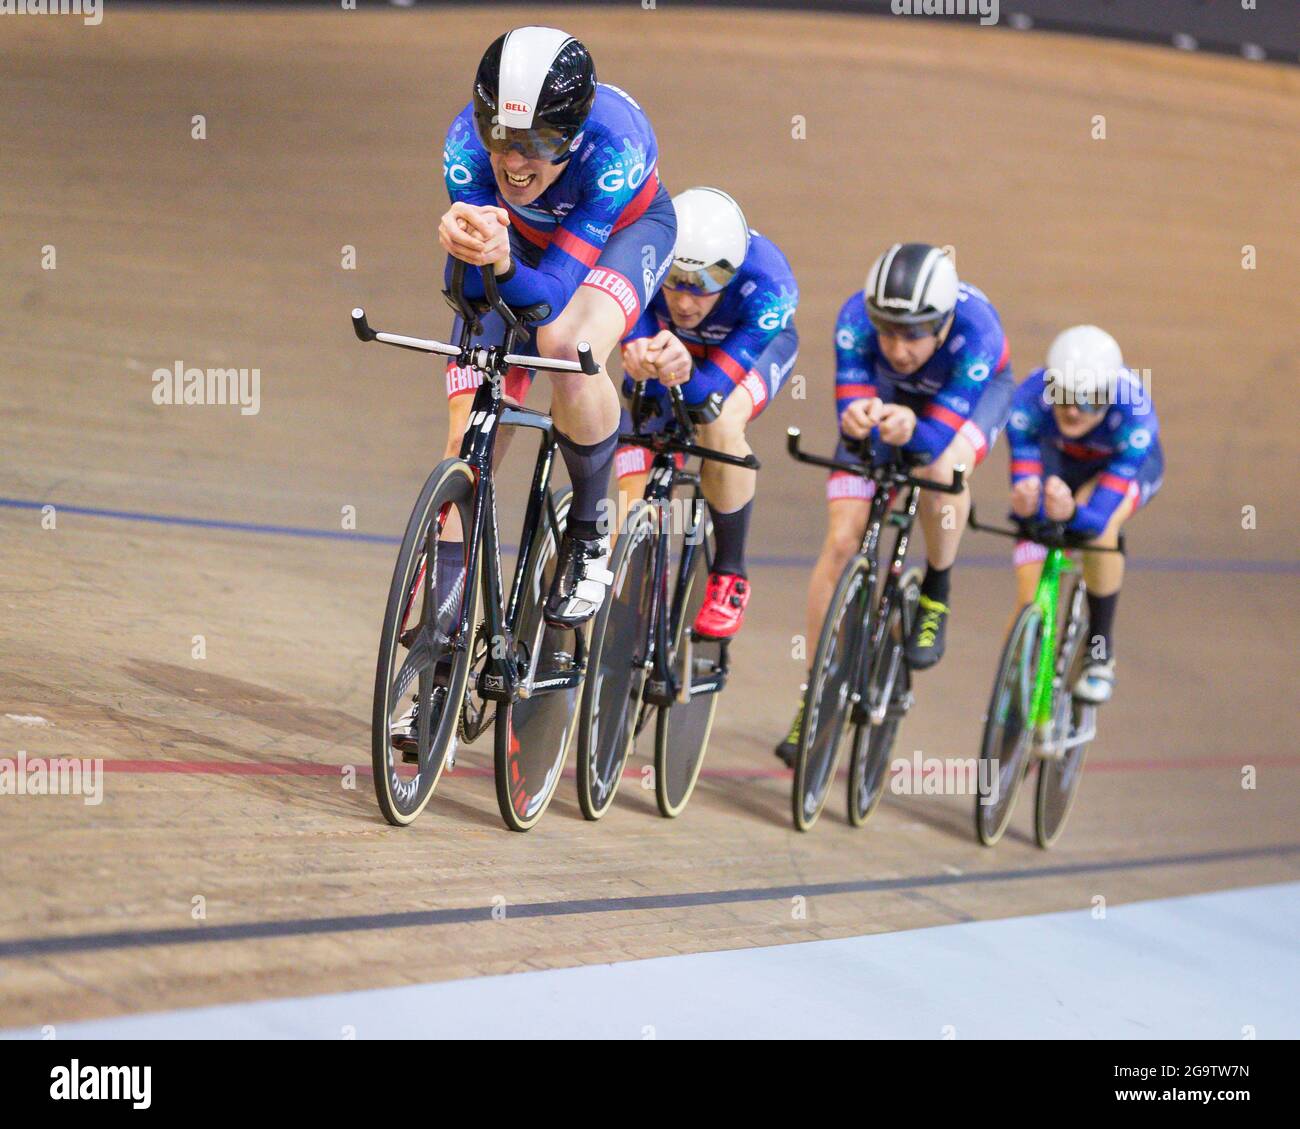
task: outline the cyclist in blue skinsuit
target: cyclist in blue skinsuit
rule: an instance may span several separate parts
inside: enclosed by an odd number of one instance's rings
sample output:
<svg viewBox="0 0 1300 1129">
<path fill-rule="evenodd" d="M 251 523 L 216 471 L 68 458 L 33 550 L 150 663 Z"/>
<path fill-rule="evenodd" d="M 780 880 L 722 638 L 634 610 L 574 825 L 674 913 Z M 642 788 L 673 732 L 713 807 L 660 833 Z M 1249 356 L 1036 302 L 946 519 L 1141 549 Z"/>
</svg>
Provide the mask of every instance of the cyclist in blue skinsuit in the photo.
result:
<svg viewBox="0 0 1300 1129">
<path fill-rule="evenodd" d="M 472 102 L 453 121 L 444 147 L 444 173 L 451 204 L 439 226 L 439 240 L 449 255 L 476 266 L 494 264 L 503 300 L 517 308 L 545 302 L 551 311 L 522 349 L 553 358 L 576 359 L 576 343 L 586 340 L 602 364 L 646 307 L 669 263 L 677 226 L 670 199 L 659 182 L 657 141 L 646 115 L 632 98 L 616 87 L 597 83 L 591 56 L 577 40 L 554 28 L 524 27 L 500 37 L 489 48 L 478 69 Z M 598 519 L 608 488 L 619 422 L 618 395 L 609 377 L 553 373 L 551 414 L 575 493 L 544 613 L 550 622 L 575 627 L 596 613 L 612 578 L 608 571 L 609 533 Z M 450 424 L 447 454 L 458 453 L 476 377 L 452 365 L 447 372 Z M 464 563 L 444 550 L 437 590 L 453 592 Z M 518 370 L 506 378 L 505 393 L 516 400 L 525 394 L 532 375 Z M 499 340 L 504 330 L 498 318 L 487 317 L 482 340 Z M 473 270 L 467 274 L 466 294 L 481 295 L 481 280 Z"/>
<path fill-rule="evenodd" d="M 912 473 L 946 484 L 959 464 L 971 475 L 993 446 L 1007 417 L 1015 386 L 1010 366 L 1009 345 L 995 308 L 977 288 L 960 282 L 951 259 L 943 250 L 925 243 L 895 244 L 873 263 L 865 289 L 846 300 L 836 324 L 836 395 L 841 441 L 838 458 L 853 459 L 843 441 L 871 437 L 878 454 L 881 446 L 900 447 L 909 461 L 921 464 Z M 917 619 L 906 645 L 907 658 L 914 671 L 932 667 L 943 655 L 948 615 L 949 578 L 969 509 L 969 489 L 956 496 L 922 491 L 918 507 L 927 560 Z M 860 547 L 868 516 L 871 485 L 859 476 L 838 472 L 828 482 L 829 529 L 809 585 L 807 619 L 809 640 L 816 640 L 838 578 L 848 560 Z M 786 738 L 777 747 L 778 756 L 792 764 L 803 719 L 801 704 Z"/>
<path fill-rule="evenodd" d="M 594 64 L 584 45 L 558 29 L 530 26 L 513 30 L 491 43 L 478 66 L 471 103 L 452 122 L 443 150 L 443 172 L 451 204 L 438 225 L 439 242 L 448 255 L 447 277 L 454 257 L 474 267 L 493 266 L 504 302 L 519 308 L 546 302 L 550 314 L 520 347 L 523 352 L 576 361 L 576 343 L 586 341 L 602 365 L 647 305 L 670 261 L 677 226 L 670 199 L 659 182 L 657 141 L 646 115 L 627 93 L 597 81 Z M 619 411 L 618 393 L 607 375 L 551 373 L 554 432 L 573 486 L 569 516 L 543 612 L 550 622 L 575 628 L 596 613 L 613 578 L 608 568 L 610 541 L 600 519 L 617 442 Z M 466 580 L 460 521 L 453 511 L 444 526 L 434 584 L 441 616 L 455 611 Z M 458 456 L 478 376 L 451 364 L 447 371 L 449 426 L 446 456 Z M 533 374 L 512 369 L 504 382 L 504 395 L 518 403 L 526 395 Z M 394 744 L 412 748 L 417 722 L 414 708 L 392 725 Z M 477 343 L 499 343 L 505 330 L 497 315 L 486 315 Z M 469 297 L 483 296 L 479 271 L 467 271 L 465 290 Z M 462 325 L 457 317 L 451 339 L 458 340 Z"/>
<path fill-rule="evenodd" d="M 793 321 L 799 294 L 789 263 L 773 242 L 750 228 L 736 201 L 717 188 L 691 188 L 673 199 L 679 226 L 673 264 L 661 289 L 624 340 L 625 396 L 641 381 L 647 414 L 641 429 L 655 431 L 673 418 L 665 388 L 678 385 L 698 424 L 699 444 L 742 457 L 752 452 L 745 437 L 746 426 L 775 399 L 794 367 L 799 340 Z M 701 469 L 701 482 L 713 522 L 716 552 L 704 602 L 693 625 L 696 635 L 728 639 L 740 629 L 751 592 L 743 557 L 756 485 L 755 471 L 705 460 Z M 641 495 L 652 458 L 646 448 L 626 445 L 617 452 L 616 467 L 623 507 Z M 633 423 L 625 410 L 623 428 L 630 431 Z"/>
<path fill-rule="evenodd" d="M 1124 367 L 1119 344 L 1104 330 L 1088 325 L 1072 327 L 1058 336 L 1049 349 L 1047 367 L 1035 370 L 1016 391 L 1007 430 L 1011 453 L 1012 508 L 1019 518 L 1060 521 L 1098 546 L 1115 547 L 1122 525 L 1154 496 L 1162 484 L 1164 464 L 1156 413 L 1137 375 Z M 1089 657 L 1073 689 L 1075 697 L 1098 705 L 1111 699 L 1114 683 L 1113 621 L 1124 572 L 1122 554 L 1083 552 L 1091 640 Z M 1019 604 L 1032 601 L 1046 550 L 1027 540 L 1015 548 Z"/>
</svg>

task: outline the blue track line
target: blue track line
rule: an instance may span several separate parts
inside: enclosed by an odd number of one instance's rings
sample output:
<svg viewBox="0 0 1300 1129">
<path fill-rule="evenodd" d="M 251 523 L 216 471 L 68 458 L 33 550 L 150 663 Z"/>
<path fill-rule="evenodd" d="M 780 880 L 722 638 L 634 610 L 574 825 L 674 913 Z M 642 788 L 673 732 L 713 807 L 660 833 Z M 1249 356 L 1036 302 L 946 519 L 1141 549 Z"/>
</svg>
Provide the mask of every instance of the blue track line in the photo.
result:
<svg viewBox="0 0 1300 1129">
<path fill-rule="evenodd" d="M 58 513 L 109 519 L 260 535 L 309 538 L 395 546 L 401 543 L 401 536 L 253 522 L 246 522 L 44 502 L 0 496 L 0 508 L 37 511 L 50 504 Z M 1228 558 L 1138 558 L 1129 559 L 1128 566 L 1139 571 L 1181 573 L 1300 574 L 1300 560 L 1255 560 Z M 749 561 L 756 566 L 780 568 L 809 568 L 816 559 L 810 555 L 776 555 L 750 554 Z M 1010 555 L 970 554 L 961 556 L 962 567 L 1003 569 L 1009 566 Z M 503 552 L 514 553 L 516 546 L 502 545 Z"/>
</svg>

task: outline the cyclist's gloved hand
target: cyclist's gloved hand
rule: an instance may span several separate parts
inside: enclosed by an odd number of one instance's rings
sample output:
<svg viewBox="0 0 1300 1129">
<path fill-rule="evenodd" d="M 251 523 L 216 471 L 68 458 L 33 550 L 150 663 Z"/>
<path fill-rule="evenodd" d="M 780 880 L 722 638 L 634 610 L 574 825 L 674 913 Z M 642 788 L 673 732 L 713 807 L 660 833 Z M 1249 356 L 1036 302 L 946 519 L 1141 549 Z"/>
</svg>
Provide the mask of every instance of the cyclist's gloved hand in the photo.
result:
<svg viewBox="0 0 1300 1129">
<path fill-rule="evenodd" d="M 1013 514 L 1010 519 L 1016 524 L 1025 540 L 1034 542 L 1050 548 L 1065 548 L 1065 531 L 1061 523 L 1050 521 L 1040 516 L 1026 518 Z"/>
</svg>

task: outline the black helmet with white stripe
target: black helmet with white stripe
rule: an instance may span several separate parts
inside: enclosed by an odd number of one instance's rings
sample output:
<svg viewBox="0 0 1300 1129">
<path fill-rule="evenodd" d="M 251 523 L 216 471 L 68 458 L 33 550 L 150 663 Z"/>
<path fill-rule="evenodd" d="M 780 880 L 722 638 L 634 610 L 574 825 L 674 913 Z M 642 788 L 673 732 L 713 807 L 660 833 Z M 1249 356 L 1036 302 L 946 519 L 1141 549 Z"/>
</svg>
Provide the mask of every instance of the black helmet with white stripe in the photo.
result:
<svg viewBox="0 0 1300 1129">
<path fill-rule="evenodd" d="M 529 159 L 566 160 L 593 106 L 597 85 L 594 63 L 587 49 L 571 35 L 553 28 L 530 26 L 512 30 L 494 41 L 481 59 L 474 86 L 473 108 L 476 131 L 485 148 L 498 154 L 516 150 Z"/>
<path fill-rule="evenodd" d="M 896 243 L 876 260 L 869 273 L 864 293 L 868 316 L 876 327 L 892 333 L 900 332 L 916 337 L 938 334 L 955 308 L 958 295 L 958 277 L 952 260 L 942 248 L 922 243 Z"/>
</svg>

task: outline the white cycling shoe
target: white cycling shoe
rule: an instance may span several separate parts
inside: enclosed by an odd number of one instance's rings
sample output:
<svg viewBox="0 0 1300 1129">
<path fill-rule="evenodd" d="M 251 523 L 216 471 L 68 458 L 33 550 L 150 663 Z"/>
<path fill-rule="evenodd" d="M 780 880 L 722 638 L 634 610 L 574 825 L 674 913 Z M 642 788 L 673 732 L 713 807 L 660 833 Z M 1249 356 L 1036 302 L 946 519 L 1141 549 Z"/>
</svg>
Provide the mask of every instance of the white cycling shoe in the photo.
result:
<svg viewBox="0 0 1300 1129">
<path fill-rule="evenodd" d="M 1085 667 L 1072 689 L 1073 697 L 1089 704 L 1100 705 L 1109 701 L 1113 695 L 1115 679 L 1115 666 L 1113 657 L 1105 662 L 1094 662 Z"/>
<path fill-rule="evenodd" d="M 402 755 L 403 764 L 418 764 L 418 703 L 414 702 L 401 717 L 390 723 L 390 742 Z M 451 743 L 445 758 L 447 771 L 454 771 L 457 742 L 457 735 L 453 735 Z"/>
<path fill-rule="evenodd" d="M 611 552 L 608 535 L 590 539 L 574 537 L 566 533 L 560 543 L 555 575 L 544 606 L 544 616 L 547 622 L 565 628 L 576 628 L 591 619 L 600 608 L 614 577 L 608 566 Z"/>
</svg>

